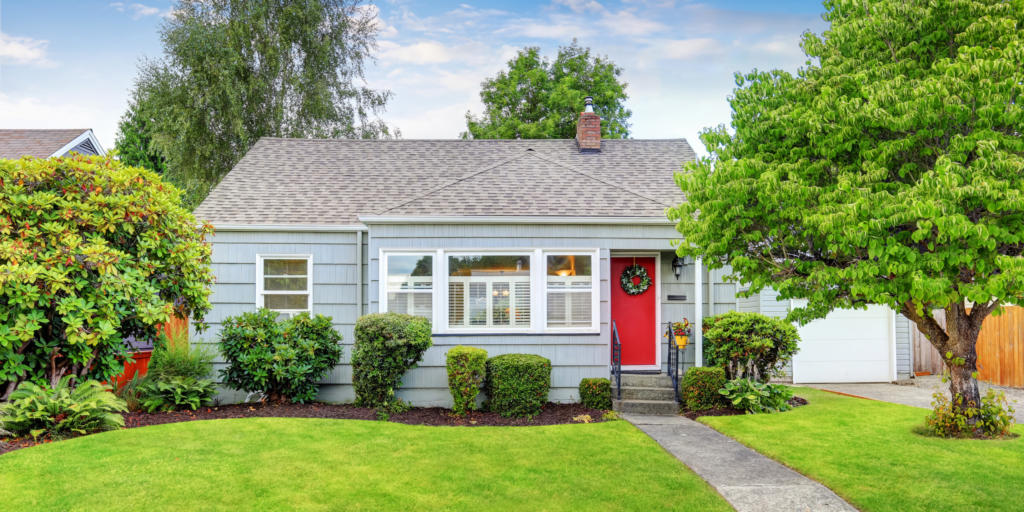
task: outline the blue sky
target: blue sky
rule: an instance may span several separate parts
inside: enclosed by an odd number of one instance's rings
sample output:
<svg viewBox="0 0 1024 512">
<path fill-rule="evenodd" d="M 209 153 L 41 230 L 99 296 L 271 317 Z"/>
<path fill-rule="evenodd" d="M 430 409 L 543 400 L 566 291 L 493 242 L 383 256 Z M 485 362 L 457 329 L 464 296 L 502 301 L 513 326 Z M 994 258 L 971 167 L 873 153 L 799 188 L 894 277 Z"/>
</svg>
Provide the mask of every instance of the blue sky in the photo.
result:
<svg viewBox="0 0 1024 512">
<path fill-rule="evenodd" d="M 538 45 L 546 55 L 554 56 L 559 45 L 569 44 L 573 38 L 624 68 L 634 138 L 687 138 L 701 154 L 705 152 L 696 135 L 705 127 L 730 122 L 727 98 L 734 87 L 733 72 L 778 68 L 795 72 L 806 60 L 797 43 L 806 30 L 820 33 L 828 27 L 819 16 L 823 10 L 819 0 L 758 1 L 728 0 L 705 3 L 681 0 L 564 0 L 477 2 L 383 0 L 368 7 L 380 13 L 377 61 L 367 65 L 367 83 L 374 88 L 390 89 L 396 95 L 383 118 L 401 129 L 405 138 L 455 138 L 463 129 L 466 110 L 480 113 L 479 82 L 499 71 L 518 48 Z M 118 119 L 123 112 L 140 56 L 160 56 L 158 25 L 171 6 L 171 1 L 7 1 L 0 6 L 0 128 L 93 128 L 106 148 L 112 147 Z"/>
</svg>

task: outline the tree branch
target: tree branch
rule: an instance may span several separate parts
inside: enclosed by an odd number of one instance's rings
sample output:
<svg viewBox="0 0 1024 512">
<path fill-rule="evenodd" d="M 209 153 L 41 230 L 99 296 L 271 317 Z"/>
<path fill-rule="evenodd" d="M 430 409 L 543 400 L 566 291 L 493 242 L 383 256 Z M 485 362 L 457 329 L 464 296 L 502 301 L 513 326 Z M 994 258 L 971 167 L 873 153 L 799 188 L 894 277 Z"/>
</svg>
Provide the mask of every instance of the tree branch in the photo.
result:
<svg viewBox="0 0 1024 512">
<path fill-rule="evenodd" d="M 949 337 L 945 329 L 931 316 L 921 315 L 917 314 L 916 309 L 913 305 L 912 301 L 906 301 L 901 306 L 901 313 L 916 324 L 921 332 L 925 334 L 934 346 L 941 351 L 948 345 Z"/>
</svg>

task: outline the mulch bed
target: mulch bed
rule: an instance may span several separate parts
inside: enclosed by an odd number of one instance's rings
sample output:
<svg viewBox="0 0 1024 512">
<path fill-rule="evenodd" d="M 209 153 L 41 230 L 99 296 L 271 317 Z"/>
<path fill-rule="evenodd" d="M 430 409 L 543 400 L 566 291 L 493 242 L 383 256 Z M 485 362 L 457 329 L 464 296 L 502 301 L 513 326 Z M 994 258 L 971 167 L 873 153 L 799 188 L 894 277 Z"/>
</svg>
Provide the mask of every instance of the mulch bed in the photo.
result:
<svg viewBox="0 0 1024 512">
<path fill-rule="evenodd" d="M 356 420 L 377 420 L 375 409 L 357 407 L 346 404 L 274 404 L 256 403 L 225 405 L 218 407 L 203 407 L 196 411 L 182 411 L 166 413 L 153 413 L 137 412 L 124 414 L 125 428 L 133 428 L 172 423 L 203 420 L 256 417 L 345 419 Z M 579 404 L 563 404 L 547 403 L 539 415 L 529 418 L 503 418 L 497 413 L 473 411 L 463 418 L 452 415 L 451 410 L 437 407 L 429 408 L 414 408 L 407 412 L 391 415 L 389 421 L 411 425 L 444 426 L 536 426 L 580 423 L 572 418 L 588 415 L 594 423 L 603 422 L 602 417 L 605 411 L 589 408 Z M 8 446 L 0 446 L 0 454 L 31 446 L 51 442 L 41 440 L 38 444 L 30 437 L 8 440 Z"/>
<path fill-rule="evenodd" d="M 685 417 L 692 420 L 696 420 L 698 417 L 707 416 L 729 416 L 746 414 L 743 410 L 734 408 L 730 406 L 731 407 L 714 408 L 702 411 L 681 411 Z M 808 401 L 801 397 L 795 396 L 787 402 L 795 408 L 800 406 L 807 405 Z"/>
</svg>

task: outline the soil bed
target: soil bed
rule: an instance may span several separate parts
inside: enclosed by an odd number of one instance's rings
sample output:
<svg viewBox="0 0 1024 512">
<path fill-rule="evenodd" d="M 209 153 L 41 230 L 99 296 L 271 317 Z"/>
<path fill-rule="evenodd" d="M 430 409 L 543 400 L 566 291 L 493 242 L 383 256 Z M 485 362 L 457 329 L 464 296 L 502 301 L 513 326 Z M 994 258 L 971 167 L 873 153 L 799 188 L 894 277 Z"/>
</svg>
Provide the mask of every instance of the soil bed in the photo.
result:
<svg viewBox="0 0 1024 512">
<path fill-rule="evenodd" d="M 272 404 L 256 403 L 225 405 L 218 407 L 203 407 L 196 411 L 181 411 L 166 413 L 153 413 L 137 412 L 124 414 L 125 428 L 131 428 L 190 421 L 253 417 L 311 418 L 365 420 L 377 420 L 374 409 L 356 407 L 348 404 Z M 402 424 L 436 426 L 536 426 L 581 423 L 572 418 L 588 415 L 594 423 L 604 422 L 601 418 L 605 411 L 588 408 L 579 404 L 562 404 L 548 403 L 539 415 L 529 418 L 503 418 L 497 413 L 474 411 L 462 418 L 453 415 L 450 410 L 437 407 L 431 408 L 415 408 L 404 413 L 391 415 L 389 421 Z M 8 440 L 8 446 L 0 445 L 0 454 L 50 441 L 33 442 L 31 437 Z"/>
<path fill-rule="evenodd" d="M 714 408 L 702 411 L 694 411 L 684 410 L 680 413 L 689 419 L 695 420 L 699 417 L 708 416 L 728 416 L 745 414 L 744 410 L 734 408 L 730 406 L 728 407 Z M 787 402 L 795 408 L 800 406 L 807 405 L 808 401 L 801 397 L 795 396 Z"/>
</svg>

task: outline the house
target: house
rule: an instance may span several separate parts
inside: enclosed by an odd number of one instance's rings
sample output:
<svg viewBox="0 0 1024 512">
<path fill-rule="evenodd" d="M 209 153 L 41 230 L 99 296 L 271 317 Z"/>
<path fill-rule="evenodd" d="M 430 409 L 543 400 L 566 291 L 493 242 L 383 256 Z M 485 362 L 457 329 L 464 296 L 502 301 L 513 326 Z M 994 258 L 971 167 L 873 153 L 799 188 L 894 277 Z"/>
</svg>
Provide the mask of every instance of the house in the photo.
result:
<svg viewBox="0 0 1024 512">
<path fill-rule="evenodd" d="M 331 316 L 347 347 L 341 364 L 322 382 L 320 399 L 343 402 L 354 400 L 349 361 L 356 317 L 373 312 L 392 311 L 425 316 L 433 321 L 434 343 L 419 366 L 406 375 L 399 396 L 417 405 L 451 405 L 444 355 L 451 346 L 472 345 L 486 349 L 491 356 L 507 353 L 536 353 L 553 361 L 551 401 L 575 401 L 581 378 L 610 376 L 613 322 L 621 342 L 623 370 L 667 372 L 669 341 L 663 335 L 668 323 L 750 306 L 736 298 L 737 285 L 721 281 L 727 270 L 709 272 L 695 261 L 676 259 L 671 241 L 679 236 L 663 210 L 685 199 L 672 178 L 682 163 L 696 158 L 687 140 L 601 140 L 598 115 L 584 111 L 576 140 L 385 140 L 261 139 L 194 212 L 217 227 L 212 242 L 215 283 L 207 339 L 214 342 L 222 319 L 264 306 L 286 315 L 307 311 Z M 651 277 L 651 287 L 636 295 L 627 294 L 619 282 L 625 268 L 640 266 Z M 694 366 L 699 333 L 682 355 L 683 366 Z"/>
<path fill-rule="evenodd" d="M 9 159 L 16 159 L 26 156 L 41 158 L 67 156 L 72 152 L 91 155 L 101 155 L 106 153 L 91 129 L 0 129 L 0 158 Z"/>
</svg>

